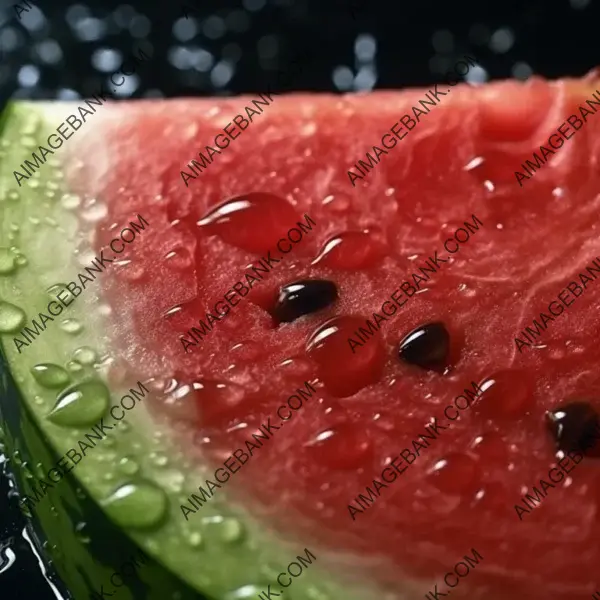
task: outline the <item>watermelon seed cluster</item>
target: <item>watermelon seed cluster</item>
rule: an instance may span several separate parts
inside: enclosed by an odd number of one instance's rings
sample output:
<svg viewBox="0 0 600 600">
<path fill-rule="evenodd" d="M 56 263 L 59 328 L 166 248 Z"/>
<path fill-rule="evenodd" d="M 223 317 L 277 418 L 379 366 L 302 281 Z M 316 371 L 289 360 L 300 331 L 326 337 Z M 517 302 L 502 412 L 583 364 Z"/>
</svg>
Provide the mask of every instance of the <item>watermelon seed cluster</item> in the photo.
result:
<svg viewBox="0 0 600 600">
<path fill-rule="evenodd" d="M 588 402 L 572 402 L 547 413 L 548 429 L 556 442 L 558 450 L 563 452 L 584 451 L 594 445 L 600 431 L 600 417 Z M 303 316 L 311 314 L 333 305 L 338 298 L 338 290 L 335 283 L 329 280 L 314 279 L 291 282 L 281 287 L 272 314 L 280 322 L 292 322 Z M 450 346 L 450 333 L 443 322 L 431 322 L 419 326 L 412 330 L 399 344 L 398 355 L 401 361 L 418 366 L 424 369 L 442 372 L 449 366 Z"/>
</svg>

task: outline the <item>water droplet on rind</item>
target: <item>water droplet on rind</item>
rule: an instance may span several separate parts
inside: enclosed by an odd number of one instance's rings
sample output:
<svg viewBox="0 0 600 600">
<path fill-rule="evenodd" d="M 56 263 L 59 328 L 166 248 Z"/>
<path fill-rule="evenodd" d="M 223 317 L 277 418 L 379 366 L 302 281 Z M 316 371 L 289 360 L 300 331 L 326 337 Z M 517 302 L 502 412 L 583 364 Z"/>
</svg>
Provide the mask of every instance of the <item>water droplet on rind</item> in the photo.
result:
<svg viewBox="0 0 600 600">
<path fill-rule="evenodd" d="M 15 272 L 17 267 L 15 259 L 17 257 L 7 248 L 2 247 L 0 250 L 0 275 L 7 275 L 11 274 Z"/>
<path fill-rule="evenodd" d="M 248 600 L 258 598 L 261 593 L 268 589 L 268 584 L 248 584 L 226 593 L 222 600 Z"/>
<path fill-rule="evenodd" d="M 126 475 L 131 476 L 136 474 L 139 472 L 140 468 L 139 464 L 133 459 L 129 457 L 125 456 L 118 461 L 118 467 L 120 471 Z"/>
<path fill-rule="evenodd" d="M 110 518 L 121 527 L 130 528 L 149 528 L 159 525 L 167 513 L 168 499 L 164 491 L 152 483 L 148 482 L 139 482 L 126 484 L 120 487 L 108 498 L 103 503 L 103 507 Z"/>
<path fill-rule="evenodd" d="M 104 383 L 98 380 L 88 380 L 73 385 L 65 389 L 58 395 L 56 404 L 47 417 L 53 423 L 63 426 L 85 426 L 95 424 L 106 412 L 110 404 L 110 392 Z"/>
<path fill-rule="evenodd" d="M 78 348 L 73 352 L 73 360 L 77 361 L 83 365 L 92 365 L 97 359 L 97 355 L 95 351 L 91 348 L 87 346 L 82 347 Z"/>
<path fill-rule="evenodd" d="M 75 374 L 79 373 L 84 370 L 82 369 L 84 368 L 82 364 L 77 361 L 69 361 L 66 365 L 67 370 L 72 373 Z"/>
<path fill-rule="evenodd" d="M 21 309 L 13 304 L 4 301 L 0 301 L 0 333 L 12 333 L 17 331 L 25 324 L 26 318 L 25 312 Z"/>
<path fill-rule="evenodd" d="M 239 520 L 232 518 L 227 518 L 217 525 L 220 540 L 226 543 L 239 543 L 244 539 L 245 531 L 243 524 Z"/>
<path fill-rule="evenodd" d="M 47 290 L 47 292 L 53 299 L 58 296 L 58 294 L 62 292 L 62 297 L 64 298 L 64 302 L 68 304 L 74 300 L 75 296 L 70 292 L 66 286 L 66 284 L 60 283 L 50 286 Z"/>
<path fill-rule="evenodd" d="M 50 363 L 43 363 L 35 365 L 31 368 L 31 372 L 36 381 L 42 386 L 48 388 L 58 388 L 63 387 L 69 383 L 70 379 L 68 372 L 63 368 L 57 365 Z"/>
<path fill-rule="evenodd" d="M 62 330 L 70 334 L 75 335 L 79 333 L 83 330 L 83 326 L 81 322 L 73 318 L 69 318 L 62 321 L 59 326 Z"/>
</svg>

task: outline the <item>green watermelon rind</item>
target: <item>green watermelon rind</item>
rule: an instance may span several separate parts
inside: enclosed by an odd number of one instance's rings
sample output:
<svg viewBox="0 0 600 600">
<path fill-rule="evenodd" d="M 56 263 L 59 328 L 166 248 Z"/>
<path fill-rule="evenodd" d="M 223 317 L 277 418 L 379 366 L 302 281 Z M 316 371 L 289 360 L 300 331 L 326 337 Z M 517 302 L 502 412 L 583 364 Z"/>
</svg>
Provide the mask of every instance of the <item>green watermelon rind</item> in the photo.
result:
<svg viewBox="0 0 600 600">
<path fill-rule="evenodd" d="M 83 488 L 95 508 L 89 508 L 63 479 L 35 506 L 35 517 L 51 544 L 63 549 L 62 556 L 51 550 L 57 571 L 78 600 L 107 580 L 120 563 L 109 554 L 111 545 L 81 542 L 74 530 L 74 519 L 89 520 L 88 514 L 95 514 L 91 527 L 107 538 L 115 534 L 115 546 L 129 539 L 165 568 L 139 570 L 140 584 L 148 586 L 144 598 L 161 600 L 178 591 L 185 600 L 190 593 L 185 584 L 217 600 L 238 600 L 255 597 L 270 584 L 273 589 L 281 589 L 275 578 L 307 547 L 318 559 L 284 592 L 288 600 L 355 600 L 378 597 L 382 594 L 365 581 L 344 581 L 332 565 L 343 566 L 344 557 L 320 549 L 310 540 L 282 538 L 269 529 L 269 523 L 250 515 L 248 508 L 233 500 L 223 488 L 186 522 L 179 508 L 211 472 L 207 465 L 192 465 L 169 440 L 169 430 L 153 421 L 143 401 L 112 431 L 112 441 L 103 440 L 71 471 L 71 481 Z M 11 104 L 1 116 L 0 155 L 0 218 L 3 246 L 17 246 L 29 261 L 15 275 L 0 277 L 0 298 L 23 308 L 29 320 L 47 307 L 49 286 L 74 280 L 82 267 L 74 261 L 74 248 L 80 245 L 77 219 L 58 201 L 67 190 L 60 161 L 66 153 L 63 146 L 27 181 L 18 186 L 13 173 L 76 107 L 75 103 L 18 102 Z M 111 276 L 109 268 L 19 355 L 11 333 L 1 335 L 2 354 L 17 389 L 4 403 L 21 415 L 18 419 L 3 418 L 9 457 L 17 451 L 33 462 L 43 465 L 37 474 L 39 478 L 85 435 L 86 430 L 58 426 L 45 419 L 56 401 L 56 392 L 41 387 L 29 373 L 34 364 L 51 362 L 65 367 L 76 347 L 89 346 L 102 353 L 108 349 L 101 337 L 106 330 L 96 310 L 103 278 Z M 124 529 L 110 522 L 108 528 L 94 527 L 111 519 L 97 508 L 115 489 L 133 479 L 153 482 L 167 493 L 169 514 L 162 524 L 151 530 Z M 66 318 L 78 319 L 85 327 L 76 337 L 62 330 L 56 321 Z M 124 474 L 117 465 L 124 456 L 140 464 L 139 473 L 133 477 Z M 94 127 L 101 131 L 103 115 L 96 115 L 73 136 L 89 134 Z M 23 465 L 14 470 L 21 492 L 32 492 Z M 111 388 L 111 406 L 136 382 L 130 381 L 121 389 Z M 169 457 L 167 466 L 158 467 L 151 458 L 161 454 Z M 93 373 L 88 366 L 74 380 L 79 380 Z M 98 147 L 95 160 L 111 150 Z M 118 109 L 105 108 L 114 117 Z M 64 146 L 78 144 L 72 138 Z"/>
</svg>

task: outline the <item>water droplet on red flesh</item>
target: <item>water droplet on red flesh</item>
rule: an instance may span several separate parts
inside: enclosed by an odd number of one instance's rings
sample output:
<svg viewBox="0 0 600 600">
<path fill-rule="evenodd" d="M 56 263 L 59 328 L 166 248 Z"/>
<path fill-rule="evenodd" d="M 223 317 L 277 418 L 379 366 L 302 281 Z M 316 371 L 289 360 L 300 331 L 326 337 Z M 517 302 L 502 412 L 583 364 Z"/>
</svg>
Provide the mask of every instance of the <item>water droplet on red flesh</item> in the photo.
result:
<svg viewBox="0 0 600 600">
<path fill-rule="evenodd" d="M 275 249 L 278 242 L 298 220 L 298 215 L 293 207 L 284 199 L 273 194 L 260 192 L 253 192 L 233 197 L 213 208 L 198 221 L 198 225 L 209 233 L 218 235 L 226 242 L 252 252 L 260 253 Z"/>
<path fill-rule="evenodd" d="M 371 229 L 363 231 L 351 231 L 338 234 L 326 241 L 313 263 L 337 269 L 345 270 L 366 269 L 373 267 L 379 263 L 386 254 L 386 246 L 379 231 Z"/>
<path fill-rule="evenodd" d="M 317 363 L 319 376 L 324 383 L 327 390 L 335 396 L 344 397 L 355 394 L 365 387 L 379 381 L 382 372 L 385 359 L 383 344 L 378 333 L 362 347 L 356 348 L 354 354 L 350 349 L 348 341 L 359 327 L 364 326 L 364 318 L 352 316 L 344 316 L 330 319 L 315 330 L 307 342 L 306 348 L 308 353 Z"/>
<path fill-rule="evenodd" d="M 367 460 L 372 457 L 372 445 L 363 428 L 358 424 L 342 424 L 321 432 L 306 444 L 312 459 L 333 469 L 347 469 L 354 470 L 360 467 Z"/>
<path fill-rule="evenodd" d="M 495 419 L 502 419 L 509 420 L 523 416 L 534 407 L 534 386 L 529 373 L 522 369 L 507 369 L 495 373 L 485 378 L 479 385 L 482 391 L 473 409 L 484 416 Z"/>
</svg>

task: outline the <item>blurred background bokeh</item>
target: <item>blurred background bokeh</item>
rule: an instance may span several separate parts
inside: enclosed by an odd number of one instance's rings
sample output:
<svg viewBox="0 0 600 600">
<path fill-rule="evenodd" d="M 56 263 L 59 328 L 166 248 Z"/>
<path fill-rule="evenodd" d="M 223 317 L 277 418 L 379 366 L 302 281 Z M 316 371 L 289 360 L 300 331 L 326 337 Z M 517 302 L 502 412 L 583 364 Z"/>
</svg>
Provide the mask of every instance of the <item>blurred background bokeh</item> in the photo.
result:
<svg viewBox="0 0 600 600">
<path fill-rule="evenodd" d="M 115 94 L 115 99 L 229 95 L 265 91 L 269 85 L 279 91 L 363 92 L 423 85 L 437 81 L 465 52 L 477 59 L 478 65 L 465 76 L 472 83 L 508 78 L 581 76 L 600 65 L 600 42 L 597 34 L 600 12 L 600 0 L 461 1 L 343 0 L 131 0 L 127 3 L 104 0 L 67 1 L 63 0 L 0 0 L 0 106 L 12 98 L 74 100 L 91 95 L 141 47 L 153 58 L 139 65 Z M 0 445 L 0 599 L 47 600 L 69 597 L 68 592 L 43 565 L 30 543 L 24 522 L 11 495 L 10 461 L 3 457 Z M 302 69 L 290 66 L 295 57 L 308 53 L 317 57 Z"/>
</svg>

